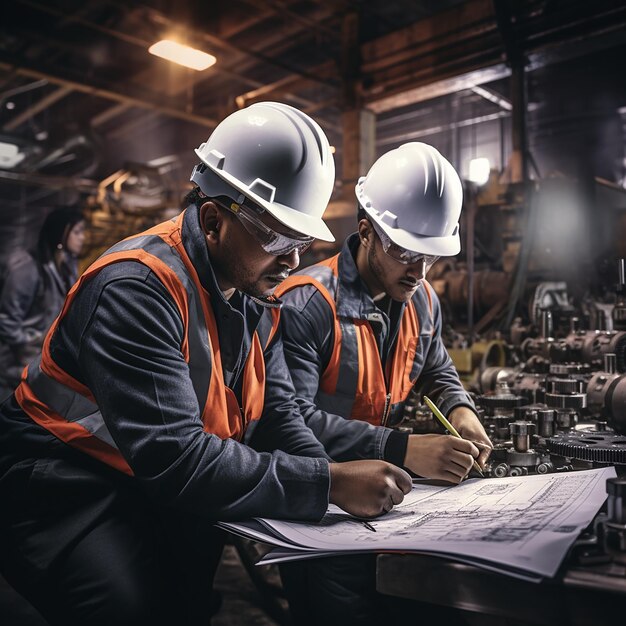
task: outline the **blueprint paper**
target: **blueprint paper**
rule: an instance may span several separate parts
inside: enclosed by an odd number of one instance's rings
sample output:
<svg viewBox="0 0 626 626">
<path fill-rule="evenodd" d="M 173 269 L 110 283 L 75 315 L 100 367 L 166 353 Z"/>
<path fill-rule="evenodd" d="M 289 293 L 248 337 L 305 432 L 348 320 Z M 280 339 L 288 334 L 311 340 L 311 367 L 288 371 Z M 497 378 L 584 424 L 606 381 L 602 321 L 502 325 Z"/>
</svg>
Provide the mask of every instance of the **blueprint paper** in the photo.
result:
<svg viewBox="0 0 626 626">
<path fill-rule="evenodd" d="M 590 523 L 606 498 L 606 479 L 616 476 L 613 467 L 586 471 L 494 479 L 471 479 L 457 486 L 447 487 L 417 484 L 391 512 L 370 522 L 377 532 L 371 531 L 336 507 L 331 507 L 322 520 L 314 524 L 263 519 L 258 520 L 264 529 L 256 526 L 265 541 L 276 538 L 275 544 L 295 550 L 335 553 L 354 551 L 385 551 L 424 552 L 463 557 L 464 562 L 492 563 L 503 569 L 509 568 L 549 577 L 553 576 L 579 532 Z M 234 531 L 238 524 L 222 524 Z"/>
<path fill-rule="evenodd" d="M 510 576 L 533 583 L 540 583 L 544 578 L 540 575 L 507 566 L 500 566 L 494 563 L 480 560 L 470 557 L 465 557 L 455 554 L 441 554 L 435 551 L 410 551 L 411 554 L 421 554 L 430 556 L 441 557 L 460 563 L 479 567 L 483 569 Z M 346 556 L 351 554 L 364 553 L 355 551 L 333 552 L 317 551 L 311 552 L 277 547 L 269 552 L 258 561 L 257 565 L 266 565 L 315 558 L 320 558 L 332 556 Z"/>
</svg>

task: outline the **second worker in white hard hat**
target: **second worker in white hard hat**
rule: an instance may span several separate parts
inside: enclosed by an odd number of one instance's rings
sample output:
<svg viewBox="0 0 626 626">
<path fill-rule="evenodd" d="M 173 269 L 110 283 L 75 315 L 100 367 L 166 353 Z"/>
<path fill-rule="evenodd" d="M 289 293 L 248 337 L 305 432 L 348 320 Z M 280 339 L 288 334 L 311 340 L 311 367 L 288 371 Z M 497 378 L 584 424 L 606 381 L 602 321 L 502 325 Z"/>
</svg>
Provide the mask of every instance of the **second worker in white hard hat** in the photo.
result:
<svg viewBox="0 0 626 626">
<path fill-rule="evenodd" d="M 380 157 L 355 187 L 358 204 L 358 232 L 347 238 L 339 254 L 294 274 L 275 291 L 284 303 L 281 321 L 286 357 L 304 419 L 334 460 L 384 459 L 424 477 L 459 483 L 470 472 L 475 458 L 483 465 L 492 447 L 441 339 L 442 317 L 438 297 L 426 279 L 427 271 L 439 257 L 456 255 L 460 250 L 459 221 L 462 205 L 462 183 L 452 165 L 433 146 L 416 142 L 402 145 Z M 373 595 L 355 592 L 369 587 L 366 565 L 352 567 L 344 560 L 331 567 L 323 562 L 285 568 L 287 587 L 308 568 L 308 580 L 333 579 L 336 586 L 321 603 L 322 590 L 308 596 L 317 599 L 305 608 L 291 598 L 298 619 L 321 623 L 345 613 L 363 613 L 362 623 L 376 623 L 373 615 L 366 616 Z M 437 434 L 410 435 L 391 429 L 402 420 L 406 398 L 414 387 L 435 401 L 463 439 Z"/>
</svg>

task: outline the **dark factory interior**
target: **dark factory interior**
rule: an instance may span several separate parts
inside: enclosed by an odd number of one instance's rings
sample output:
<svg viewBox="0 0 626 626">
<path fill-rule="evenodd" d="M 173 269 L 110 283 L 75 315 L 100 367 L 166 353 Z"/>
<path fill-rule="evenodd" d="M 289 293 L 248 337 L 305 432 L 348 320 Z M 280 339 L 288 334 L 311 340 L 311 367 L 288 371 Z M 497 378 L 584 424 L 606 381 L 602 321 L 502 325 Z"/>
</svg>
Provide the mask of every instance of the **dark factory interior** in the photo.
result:
<svg viewBox="0 0 626 626">
<path fill-rule="evenodd" d="M 621 0 L 142 0 L 6 0 L 0 22 L 0 371 L 0 625 L 11 626 L 72 624 L 143 623 L 147 615 L 126 615 L 116 596 L 104 599 L 108 612 L 70 611 L 50 585 L 60 573 L 73 544 L 43 504 L 56 500 L 46 478 L 59 459 L 105 478 L 130 502 L 161 500 L 170 512 L 179 504 L 225 543 L 214 584 L 203 589 L 197 616 L 184 595 L 151 624 L 274 625 L 325 624 L 427 623 L 497 626 L 620 624 L 626 619 L 626 479 L 626 6 Z M 131 264 L 134 252 L 151 271 L 140 288 L 156 297 L 151 324 L 186 336 L 177 354 L 189 368 L 183 392 L 157 386 L 171 340 L 163 338 L 154 365 L 148 357 L 149 324 L 115 351 L 138 350 L 120 371 L 103 370 L 100 383 L 87 382 L 110 355 L 96 340 L 97 312 L 106 299 L 104 276 Z M 252 174 L 243 189 L 224 173 L 230 153 L 209 149 L 228 125 L 248 114 L 249 131 L 238 133 L 233 150 L 244 160 L 260 151 L 276 114 L 290 117 L 304 145 L 312 132 L 325 164 L 313 192 L 292 187 L 293 203 L 252 191 L 264 175 Z M 359 547 L 336 547 L 336 556 L 256 565 L 291 541 L 277 529 L 275 543 L 248 520 L 275 517 L 295 524 L 331 523 L 335 504 L 348 513 Z M 436 233 L 410 229 L 402 219 L 405 196 L 428 229 L 435 228 L 418 202 L 434 179 L 397 181 L 399 169 L 362 194 L 378 171 L 409 148 L 438 162 L 438 204 L 459 179 L 458 211 Z M 376 513 L 400 511 L 403 496 L 445 484 L 432 506 L 449 507 L 456 491 L 488 484 L 456 509 L 430 510 L 397 535 L 415 534 L 417 544 L 382 544 L 385 519 L 355 502 L 360 489 L 372 502 L 382 473 L 401 491 Z M 278 418 L 249 417 L 248 365 L 253 356 L 262 362 L 260 407 L 278 392 L 294 407 L 290 423 L 320 453 L 302 452 L 308 467 L 284 460 L 301 453 L 268 440 Z M 434 436 L 457 440 L 469 464 L 455 487 L 408 461 L 412 444 Z M 189 275 L 163 281 L 160 271 L 180 271 L 146 243 L 117 243 L 146 230 L 162 243 L 185 229 L 193 214 L 211 272 L 183 249 L 177 262 Z M 276 276 L 271 290 L 253 293 L 237 283 L 254 251 L 221 243 L 235 224 L 257 246 L 261 259 L 300 259 Z M 324 581 L 333 558 L 367 562 L 367 609 L 338 593 L 326 603 Z M 130 418 L 119 417 L 134 381 L 133 369 L 144 371 L 159 406 L 159 431 L 148 436 L 149 418 L 137 417 L 137 446 L 127 440 Z M 173 452 L 150 438 L 175 439 L 167 402 L 193 408 L 195 425 L 175 426 L 197 437 L 168 466 L 144 455 Z M 346 314 L 343 269 L 347 258 L 375 312 L 358 320 Z M 326 443 L 312 421 L 321 411 L 338 431 L 347 423 L 378 447 Z M 31 293 L 10 271 L 27 257 L 46 285 L 48 266 L 63 290 L 49 299 L 41 285 Z M 204 413 L 194 372 L 193 319 L 208 327 Z M 381 267 L 414 268 L 424 271 L 407 298 L 395 297 L 379 273 Z M 158 55 L 154 45 L 165 39 L 206 54 L 208 67 L 200 70 Z M 9 318 L 18 296 L 40 311 L 22 351 Z M 206 416 L 211 399 L 224 392 L 220 407 L 235 408 L 244 430 L 212 431 Z M 106 439 L 89 430 L 85 439 L 70 415 L 88 402 L 102 421 Z M 538 492 L 500 517 L 493 498 L 519 484 Z M 362 360 L 375 360 L 384 389 L 382 418 L 374 394 L 366 396 Z M 276 321 L 266 337 L 245 318 L 241 338 L 233 320 L 246 317 L 246 301 Z M 350 463 L 368 464 L 350 497 L 333 495 Z M 32 572 L 21 557 L 45 541 L 56 557 Z M 328 332 L 310 320 L 313 286 L 332 318 Z M 296 605 L 297 563 L 306 564 L 310 613 Z M 297 359 L 319 336 L 336 343 L 304 366 Z M 216 481 L 216 508 L 192 505 L 209 480 Z M 91 283 L 102 290 L 91 321 L 80 327 Z M 279 180 L 303 175 L 316 153 L 310 142 L 297 172 L 274 171 Z M 283 209 L 316 221 L 316 233 L 285 220 Z M 418 247 L 445 236 L 460 247 L 441 252 Z M 223 451 L 242 464 L 221 474 L 213 469 Z M 123 312 L 104 337 L 145 317 Z M 464 538 L 429 534 L 434 517 Z M 173 484 L 174 469 L 194 457 L 199 465 Z M 346 365 L 350 333 L 355 332 L 356 373 Z M 212 176 L 241 195 L 206 191 Z M 554 553 L 552 570 L 531 568 L 541 554 Z M 228 228 L 207 226 L 213 211 L 232 219 Z M 343 383 L 357 387 L 343 415 Z M 403 382 L 400 396 L 391 390 L 397 364 Z M 439 423 L 423 395 L 431 396 L 444 415 Z M 60 341 L 76 341 L 73 366 Z M 253 472 L 265 462 L 276 483 Z M 409 352 L 406 368 L 397 355 L 406 338 Z M 198 311 L 171 312 L 199 298 Z M 376 407 L 370 417 L 355 415 L 368 402 Z M 65 400 L 45 401 L 53 386 Z M 221 290 L 219 307 L 206 280 Z M 283 279 L 316 263 L 310 274 Z M 395 325 L 397 337 L 375 338 Z M 79 223 L 77 250 L 68 242 Z M 388 196 L 390 205 L 380 210 L 375 199 Z M 14 469 L 32 463 L 27 479 Z M 168 318 L 155 303 L 168 300 Z M 379 357 L 366 357 L 370 339 Z M 254 487 L 232 483 L 245 475 Z M 272 372 L 277 349 L 282 369 Z M 273 170 L 269 156 L 258 171 Z M 230 344 L 240 353 L 230 365 Z M 44 240 L 53 244 L 43 260 Z M 416 327 L 405 320 L 415 310 Z"/>
</svg>

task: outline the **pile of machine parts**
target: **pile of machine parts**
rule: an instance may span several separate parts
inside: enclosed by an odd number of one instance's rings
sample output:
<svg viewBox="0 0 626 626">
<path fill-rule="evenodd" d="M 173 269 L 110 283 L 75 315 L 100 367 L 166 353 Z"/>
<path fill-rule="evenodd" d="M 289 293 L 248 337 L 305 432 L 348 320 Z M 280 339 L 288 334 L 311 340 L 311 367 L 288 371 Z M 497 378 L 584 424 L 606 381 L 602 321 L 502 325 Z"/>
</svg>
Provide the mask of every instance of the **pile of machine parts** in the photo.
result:
<svg viewBox="0 0 626 626">
<path fill-rule="evenodd" d="M 539 285 L 537 302 L 528 325 L 524 326 L 519 319 L 514 322 L 506 345 L 507 365 L 484 367 L 476 377 L 474 399 L 484 426 L 495 446 L 485 471 L 490 478 L 575 470 L 614 465 L 620 475 L 626 475 L 626 308 L 625 304 L 626 286 L 624 259 L 619 262 L 619 281 L 614 302 L 602 322 L 603 329 L 582 329 L 582 319 L 596 321 L 582 314 L 579 318 L 566 297 L 551 297 L 552 308 L 545 308 L 546 291 L 558 294 L 566 286 L 555 284 Z M 417 392 L 413 406 L 409 403 L 406 416 L 401 428 L 409 432 L 421 433 L 436 430 L 428 410 L 419 404 Z"/>
<path fill-rule="evenodd" d="M 626 470 L 626 330 L 624 326 L 623 299 L 625 283 L 624 260 L 619 263 L 619 281 L 611 317 L 603 319 L 603 329 L 582 329 L 580 320 L 570 306 L 536 309 L 535 322 L 524 328 L 517 319 L 510 332 L 512 352 L 519 363 L 513 367 L 486 367 L 480 377 L 480 392 L 475 400 L 482 411 L 483 422 L 495 446 L 488 470 L 490 476 L 518 475 L 613 465 Z M 559 321 L 555 329 L 554 318 Z"/>
</svg>

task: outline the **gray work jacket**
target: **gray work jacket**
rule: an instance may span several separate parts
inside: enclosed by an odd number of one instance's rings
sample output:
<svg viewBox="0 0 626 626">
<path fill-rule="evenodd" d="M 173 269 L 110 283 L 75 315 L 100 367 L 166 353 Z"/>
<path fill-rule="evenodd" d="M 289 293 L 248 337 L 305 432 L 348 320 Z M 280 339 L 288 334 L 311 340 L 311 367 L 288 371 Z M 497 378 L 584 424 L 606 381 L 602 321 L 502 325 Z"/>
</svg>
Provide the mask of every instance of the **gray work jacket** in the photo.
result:
<svg viewBox="0 0 626 626">
<path fill-rule="evenodd" d="M 314 520 L 321 518 L 328 506 L 329 484 L 328 456 L 304 423 L 294 399 L 293 386 L 286 367 L 279 331 L 265 351 L 266 387 L 264 409 L 254 441 L 255 449 L 231 439 L 223 440 L 203 430 L 198 402 L 181 349 L 184 326 L 174 298 L 148 267 L 137 262 L 125 261 L 107 266 L 81 288 L 51 340 L 51 357 L 61 368 L 92 393 L 109 432 L 133 472 L 133 477 L 122 477 L 158 503 L 215 520 L 243 519 L 254 516 Z M 243 365 L 251 345 L 251 339 L 262 315 L 271 313 L 264 305 L 238 292 L 227 302 L 217 285 L 196 207 L 189 207 L 182 225 L 182 242 L 210 298 L 217 325 L 224 380 L 241 402 Z M 18 469 L 25 459 L 65 456 L 75 461 L 78 453 L 39 426 L 21 410 L 13 395 L 0 409 L 0 478 Z"/>
<path fill-rule="evenodd" d="M 308 425 L 324 445 L 331 457 L 338 461 L 371 458 L 385 459 L 398 465 L 403 465 L 408 436 L 386 427 L 376 426 L 354 419 L 346 419 L 338 401 L 334 412 L 321 409 L 320 392 L 320 380 L 328 364 L 333 349 L 335 320 L 332 309 L 315 285 L 307 285 L 292 289 L 281 295 L 283 303 L 281 322 L 286 359 L 294 384 L 300 409 Z M 387 312 L 381 310 L 373 300 L 367 288 L 360 277 L 354 258 L 358 244 L 358 236 L 354 233 L 345 242 L 338 260 L 338 282 L 336 294 L 337 315 L 342 318 L 368 321 L 376 334 L 382 367 L 393 352 L 400 322 L 406 305 L 392 301 Z M 414 359 L 413 371 L 418 391 L 434 399 L 445 415 L 458 406 L 474 407 L 472 400 L 462 385 L 441 337 L 441 307 L 436 295 L 432 289 L 432 320 L 420 319 L 420 334 Z M 413 296 L 418 311 L 425 309 L 417 301 L 421 296 L 419 291 Z M 308 268 L 297 272 L 295 276 L 308 274 Z M 325 399 L 325 407 L 333 400 Z"/>
<path fill-rule="evenodd" d="M 61 309 L 69 286 L 64 283 L 53 261 L 42 265 L 34 256 L 25 250 L 17 250 L 8 259 L 3 272 L 2 287 L 0 294 L 0 402 L 17 386 L 24 366 L 38 355 L 46 332 Z"/>
</svg>

